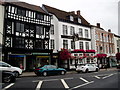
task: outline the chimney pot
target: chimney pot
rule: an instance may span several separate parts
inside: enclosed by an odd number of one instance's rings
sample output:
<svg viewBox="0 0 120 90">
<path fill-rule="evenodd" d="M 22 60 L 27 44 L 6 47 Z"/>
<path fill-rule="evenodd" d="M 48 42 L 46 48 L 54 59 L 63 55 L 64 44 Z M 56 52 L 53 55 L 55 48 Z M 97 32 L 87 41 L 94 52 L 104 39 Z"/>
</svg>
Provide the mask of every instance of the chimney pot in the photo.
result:
<svg viewBox="0 0 120 90">
<path fill-rule="evenodd" d="M 100 23 L 97 23 L 97 28 L 100 28 Z"/>
<path fill-rule="evenodd" d="M 111 32 L 111 29 L 108 29 L 108 32 Z"/>
<path fill-rule="evenodd" d="M 80 15 L 80 10 L 78 10 L 77 13 L 77 15 Z"/>
</svg>

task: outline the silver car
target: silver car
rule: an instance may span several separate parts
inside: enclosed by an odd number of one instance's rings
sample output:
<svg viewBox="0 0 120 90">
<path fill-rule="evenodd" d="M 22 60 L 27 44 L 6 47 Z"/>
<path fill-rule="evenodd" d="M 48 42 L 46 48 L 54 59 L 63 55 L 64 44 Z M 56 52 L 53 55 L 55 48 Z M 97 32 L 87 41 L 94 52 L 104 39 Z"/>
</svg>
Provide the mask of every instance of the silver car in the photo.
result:
<svg viewBox="0 0 120 90">
<path fill-rule="evenodd" d="M 20 68 L 11 66 L 11 65 L 4 62 L 0 61 L 0 70 L 5 71 L 9 71 L 14 72 L 16 77 L 20 77 L 18 76 L 22 74 L 22 70 Z"/>
<path fill-rule="evenodd" d="M 99 71 L 99 69 L 96 65 L 92 64 L 82 64 L 78 66 L 77 66 L 76 70 L 78 73 L 83 72 L 87 72 L 85 73 L 92 71 Z"/>
</svg>

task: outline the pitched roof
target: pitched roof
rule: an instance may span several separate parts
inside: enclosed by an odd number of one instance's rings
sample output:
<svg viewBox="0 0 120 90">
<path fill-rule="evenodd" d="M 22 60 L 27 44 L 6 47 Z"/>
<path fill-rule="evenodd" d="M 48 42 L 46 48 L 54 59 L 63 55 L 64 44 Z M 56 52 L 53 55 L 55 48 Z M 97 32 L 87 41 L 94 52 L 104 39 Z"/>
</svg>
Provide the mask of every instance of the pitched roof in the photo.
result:
<svg viewBox="0 0 120 90">
<path fill-rule="evenodd" d="M 53 7 L 48 6 L 43 4 L 43 8 L 44 6 L 45 8 L 46 9 L 48 13 L 54 14 L 58 19 L 58 20 L 66 22 L 68 22 L 72 23 L 86 26 L 90 26 L 90 24 L 80 15 L 78 15 L 72 12 L 68 12 L 58 9 L 57 9 Z M 73 16 L 74 17 L 74 21 L 70 21 L 69 16 Z M 82 19 L 81 20 L 81 23 L 78 23 L 78 18 Z"/>
<path fill-rule="evenodd" d="M 2 3 L 6 4 L 10 4 L 14 5 L 25 8 L 36 11 L 43 13 L 44 13 L 48 14 L 39 6 L 33 5 L 25 2 L 19 1 L 15 1 L 17 2 L 3 2 Z M 1 2 L 0 2 L 0 3 L 1 3 Z"/>
</svg>

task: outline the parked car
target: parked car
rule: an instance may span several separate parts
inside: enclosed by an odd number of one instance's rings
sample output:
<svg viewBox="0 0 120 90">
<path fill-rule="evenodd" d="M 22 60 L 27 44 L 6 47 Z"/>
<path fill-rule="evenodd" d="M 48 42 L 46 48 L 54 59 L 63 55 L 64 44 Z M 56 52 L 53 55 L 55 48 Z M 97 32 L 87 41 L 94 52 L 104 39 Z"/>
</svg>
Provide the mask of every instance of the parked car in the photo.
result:
<svg viewBox="0 0 120 90">
<path fill-rule="evenodd" d="M 1 71 L 0 69 L 0 73 L 2 73 L 2 83 L 13 83 L 17 80 L 16 79 L 15 73 L 8 71 Z"/>
<path fill-rule="evenodd" d="M 82 64 L 80 65 L 76 68 L 76 70 L 78 73 L 83 72 L 98 71 L 99 69 L 96 65 L 90 64 Z"/>
<path fill-rule="evenodd" d="M 18 76 L 22 74 L 22 70 L 20 68 L 11 66 L 11 65 L 4 62 L 0 61 L 0 70 L 9 71 L 14 72 L 16 77 L 20 77 Z"/>
<path fill-rule="evenodd" d="M 66 72 L 67 71 L 63 68 L 57 68 L 57 66 L 53 65 L 45 65 L 42 67 L 36 68 L 34 71 L 37 76 L 41 75 L 45 76 L 50 75 L 54 75 L 59 74 L 64 75 Z"/>
</svg>

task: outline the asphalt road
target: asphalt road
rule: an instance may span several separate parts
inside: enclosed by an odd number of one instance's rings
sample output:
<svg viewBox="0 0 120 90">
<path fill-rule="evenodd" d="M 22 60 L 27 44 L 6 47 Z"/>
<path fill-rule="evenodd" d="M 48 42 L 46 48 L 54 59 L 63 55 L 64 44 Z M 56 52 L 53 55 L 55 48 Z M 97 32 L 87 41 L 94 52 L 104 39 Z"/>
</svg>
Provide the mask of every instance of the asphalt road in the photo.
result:
<svg viewBox="0 0 120 90">
<path fill-rule="evenodd" d="M 27 77 L 23 77 L 17 78 L 16 82 L 14 83 L 10 83 L 8 84 L 2 83 L 2 89 L 5 90 L 5 89 L 10 90 L 17 90 L 15 89 L 24 90 L 40 90 L 44 89 L 42 90 L 51 89 L 49 90 L 56 89 L 61 89 L 65 90 L 64 89 L 72 90 L 89 89 L 106 89 L 108 88 L 113 90 L 114 89 L 118 89 L 120 87 L 119 83 L 120 85 L 120 72 L 117 70 L 107 71 L 107 70 L 105 71 L 96 72 L 86 73 L 72 73 L 64 75 L 49 76 L 45 77 L 41 76 L 37 77 L 39 76 Z"/>
</svg>

